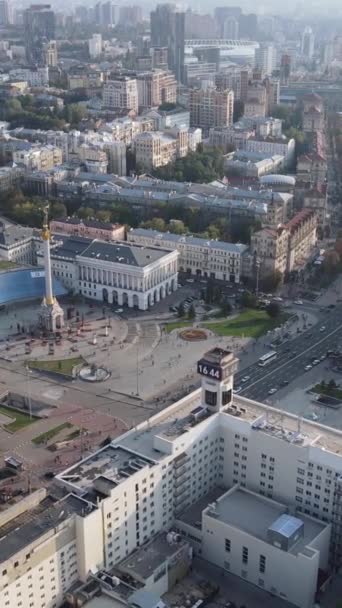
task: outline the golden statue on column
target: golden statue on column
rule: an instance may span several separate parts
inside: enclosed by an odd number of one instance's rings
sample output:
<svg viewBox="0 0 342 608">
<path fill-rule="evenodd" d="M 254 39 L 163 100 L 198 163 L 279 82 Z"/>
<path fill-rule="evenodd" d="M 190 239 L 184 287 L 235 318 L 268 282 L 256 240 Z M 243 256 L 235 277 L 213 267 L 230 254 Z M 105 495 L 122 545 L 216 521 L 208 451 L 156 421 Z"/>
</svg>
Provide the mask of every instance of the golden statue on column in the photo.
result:
<svg viewBox="0 0 342 608">
<path fill-rule="evenodd" d="M 64 324 L 64 312 L 53 293 L 51 264 L 50 251 L 50 247 L 51 235 L 49 227 L 48 214 L 49 206 L 47 205 L 44 209 L 44 220 L 41 235 L 43 242 L 45 281 L 45 295 L 41 305 L 39 316 L 41 325 L 44 330 L 48 332 L 55 332 L 62 328 Z"/>
</svg>

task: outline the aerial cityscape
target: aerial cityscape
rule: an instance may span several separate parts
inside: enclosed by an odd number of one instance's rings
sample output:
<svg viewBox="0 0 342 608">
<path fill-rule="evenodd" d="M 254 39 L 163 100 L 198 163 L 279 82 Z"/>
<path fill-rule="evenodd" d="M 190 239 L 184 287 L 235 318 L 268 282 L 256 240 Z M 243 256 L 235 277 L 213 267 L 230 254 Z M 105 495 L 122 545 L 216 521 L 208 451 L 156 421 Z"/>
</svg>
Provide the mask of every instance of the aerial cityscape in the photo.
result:
<svg viewBox="0 0 342 608">
<path fill-rule="evenodd" d="M 128 3 L 105 0 L 62 0 L 33 4 L 28 0 L 0 0 L 0 608 L 342 608 L 342 6 L 338 2 L 240 3 Z"/>
</svg>

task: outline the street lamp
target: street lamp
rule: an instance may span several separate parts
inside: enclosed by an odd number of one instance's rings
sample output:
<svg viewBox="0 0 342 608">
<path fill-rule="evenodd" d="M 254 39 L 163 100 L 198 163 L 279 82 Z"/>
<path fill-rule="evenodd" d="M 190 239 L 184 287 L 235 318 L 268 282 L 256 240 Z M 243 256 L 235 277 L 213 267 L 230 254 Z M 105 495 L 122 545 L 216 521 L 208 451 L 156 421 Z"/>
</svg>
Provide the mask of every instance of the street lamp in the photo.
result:
<svg viewBox="0 0 342 608">
<path fill-rule="evenodd" d="M 256 288 L 255 293 L 256 291 L 256 296 L 258 299 L 259 287 L 259 278 L 261 262 L 259 258 L 256 258 L 255 262 L 256 272 Z"/>
<path fill-rule="evenodd" d="M 32 374 L 32 369 L 31 371 L 28 365 L 26 365 L 27 379 L 27 396 L 28 400 L 29 412 L 30 420 L 32 420 L 32 404 L 31 400 L 30 381 L 30 374 Z"/>
</svg>

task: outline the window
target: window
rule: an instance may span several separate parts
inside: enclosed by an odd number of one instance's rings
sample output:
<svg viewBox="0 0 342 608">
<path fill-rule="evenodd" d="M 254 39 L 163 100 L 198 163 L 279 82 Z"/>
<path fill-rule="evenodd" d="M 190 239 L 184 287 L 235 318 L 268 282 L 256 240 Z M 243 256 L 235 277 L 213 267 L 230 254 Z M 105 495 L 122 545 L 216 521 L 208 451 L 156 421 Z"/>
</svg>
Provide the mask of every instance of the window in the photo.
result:
<svg viewBox="0 0 342 608">
<path fill-rule="evenodd" d="M 231 550 L 231 540 L 229 539 L 225 539 L 225 550 L 226 552 L 230 552 Z"/>
<path fill-rule="evenodd" d="M 249 563 L 248 562 L 248 549 L 247 547 L 243 547 L 242 550 L 242 562 L 245 564 Z"/>
<path fill-rule="evenodd" d="M 217 404 L 217 393 L 215 392 L 210 391 L 206 390 L 205 393 L 205 403 L 210 406 L 216 406 Z"/>
</svg>

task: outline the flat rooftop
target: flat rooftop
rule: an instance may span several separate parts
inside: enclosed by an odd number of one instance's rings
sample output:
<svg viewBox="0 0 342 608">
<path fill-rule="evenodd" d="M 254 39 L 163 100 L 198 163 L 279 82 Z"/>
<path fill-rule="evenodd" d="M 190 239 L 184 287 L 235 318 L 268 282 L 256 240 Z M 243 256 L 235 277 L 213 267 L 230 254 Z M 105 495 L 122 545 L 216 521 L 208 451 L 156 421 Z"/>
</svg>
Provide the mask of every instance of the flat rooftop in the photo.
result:
<svg viewBox="0 0 342 608">
<path fill-rule="evenodd" d="M 55 503 L 49 496 L 45 499 L 36 507 L 25 512 L 12 520 L 0 528 L 0 560 L 3 562 L 15 555 L 16 553 L 37 540 L 42 536 L 62 523 L 75 513 L 82 515 L 92 509 L 91 505 L 76 496 L 70 494 L 65 498 Z"/>
<path fill-rule="evenodd" d="M 61 480 L 69 483 L 81 490 L 88 491 L 92 489 L 95 480 L 99 479 L 108 486 L 114 487 L 138 471 L 152 464 L 149 460 L 138 456 L 134 453 L 123 448 L 110 445 L 94 453 L 85 459 L 68 469 L 58 476 Z"/>
<path fill-rule="evenodd" d="M 210 504 L 216 501 L 228 491 L 224 488 L 216 487 L 197 501 L 182 513 L 177 519 L 200 530 L 202 529 L 202 513 L 208 506 Z"/>
<path fill-rule="evenodd" d="M 273 500 L 267 499 L 261 496 L 237 486 L 225 494 L 215 503 L 206 510 L 206 515 L 219 520 L 265 542 L 269 542 L 267 532 L 277 521 L 281 516 L 287 512 L 286 506 Z M 304 535 L 289 549 L 289 553 L 297 555 L 317 537 L 326 526 L 326 524 L 300 514 L 300 518 L 304 524 Z"/>
<path fill-rule="evenodd" d="M 167 534 L 163 533 L 156 537 L 149 544 L 142 546 L 124 560 L 117 566 L 118 570 L 127 572 L 133 575 L 136 574 L 144 579 L 149 578 L 157 568 L 163 564 L 167 560 L 171 558 L 178 553 L 180 549 L 188 545 L 187 542 L 180 538 L 178 542 L 170 544 L 167 539 Z"/>
</svg>

